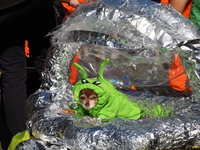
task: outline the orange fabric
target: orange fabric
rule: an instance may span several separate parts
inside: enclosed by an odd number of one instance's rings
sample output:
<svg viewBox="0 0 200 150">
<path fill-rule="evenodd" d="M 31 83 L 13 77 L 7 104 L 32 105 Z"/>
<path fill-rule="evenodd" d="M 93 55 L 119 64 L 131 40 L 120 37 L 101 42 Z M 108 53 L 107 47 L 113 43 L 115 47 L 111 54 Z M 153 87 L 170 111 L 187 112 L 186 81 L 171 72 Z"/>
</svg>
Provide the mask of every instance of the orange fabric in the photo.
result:
<svg viewBox="0 0 200 150">
<path fill-rule="evenodd" d="M 191 17 L 190 16 L 190 12 L 192 4 L 192 0 L 189 0 L 183 13 L 181 14 L 187 18 Z"/>
<path fill-rule="evenodd" d="M 30 53 L 30 48 L 28 46 L 28 42 L 29 41 L 25 40 L 25 46 L 24 44 L 25 53 L 26 57 L 29 57 Z"/>
<path fill-rule="evenodd" d="M 169 72 L 168 76 L 170 81 L 169 82 L 168 86 L 176 90 L 185 92 L 186 91 L 188 90 L 186 86 L 187 80 L 188 82 L 188 77 L 183 66 L 182 65 L 180 57 L 176 54 L 174 54 L 174 59 L 169 70 Z"/>
<path fill-rule="evenodd" d="M 181 14 L 187 18 L 189 18 L 190 14 L 190 10 L 192 5 L 192 0 L 188 0 L 188 2 L 184 11 L 184 12 Z M 169 1 L 170 0 L 161 0 L 161 3 L 165 5 L 168 5 Z"/>
<path fill-rule="evenodd" d="M 65 9 L 66 15 L 66 19 L 75 9 L 75 8 L 71 6 L 66 3 L 62 3 L 62 4 Z"/>
<path fill-rule="evenodd" d="M 161 0 L 161 3 L 164 5 L 168 6 L 169 0 Z"/>
<path fill-rule="evenodd" d="M 74 85 L 76 82 L 78 74 L 78 70 L 76 66 L 75 67 L 74 63 L 78 63 L 79 59 L 79 53 L 81 52 L 78 52 L 74 58 L 72 62 L 72 64 L 70 68 L 71 72 L 70 77 L 70 83 Z"/>
<path fill-rule="evenodd" d="M 62 4 L 65 9 L 66 14 L 66 18 L 69 17 L 69 16 L 76 8 L 73 7 L 68 4 L 63 2 Z M 81 3 L 82 3 L 86 0 L 77 0 Z"/>
</svg>

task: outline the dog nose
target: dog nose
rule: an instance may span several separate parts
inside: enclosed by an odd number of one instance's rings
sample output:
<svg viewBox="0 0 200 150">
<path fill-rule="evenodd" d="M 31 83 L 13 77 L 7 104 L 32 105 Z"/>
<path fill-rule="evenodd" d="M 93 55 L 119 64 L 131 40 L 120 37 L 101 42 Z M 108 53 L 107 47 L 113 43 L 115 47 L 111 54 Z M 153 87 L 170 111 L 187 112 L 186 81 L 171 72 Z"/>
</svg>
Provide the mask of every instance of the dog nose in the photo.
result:
<svg viewBox="0 0 200 150">
<path fill-rule="evenodd" d="M 91 104 L 88 102 L 86 102 L 85 105 L 87 107 Z"/>
</svg>

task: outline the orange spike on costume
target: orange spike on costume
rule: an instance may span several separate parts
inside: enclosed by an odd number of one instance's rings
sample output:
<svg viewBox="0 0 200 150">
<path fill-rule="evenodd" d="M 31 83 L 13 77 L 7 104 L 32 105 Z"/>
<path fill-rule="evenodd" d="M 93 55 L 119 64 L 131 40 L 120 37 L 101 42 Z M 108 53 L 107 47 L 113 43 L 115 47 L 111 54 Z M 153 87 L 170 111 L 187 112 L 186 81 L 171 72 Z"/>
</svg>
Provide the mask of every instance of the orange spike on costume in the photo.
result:
<svg viewBox="0 0 200 150">
<path fill-rule="evenodd" d="M 174 58 L 170 68 L 169 71 L 169 75 L 168 73 L 169 80 L 170 80 L 168 85 L 169 87 L 174 89 L 178 91 L 182 91 L 184 92 L 188 90 L 190 90 L 191 92 L 192 88 L 191 87 L 187 87 L 188 77 L 183 66 L 182 65 L 180 57 L 176 54 L 174 54 Z"/>
<path fill-rule="evenodd" d="M 72 64 L 70 68 L 71 72 L 70 77 L 70 83 L 74 85 L 76 83 L 78 74 L 78 70 L 76 66 L 75 67 L 74 63 L 78 63 L 79 59 L 79 53 L 81 52 L 78 52 L 74 58 L 72 62 Z"/>
</svg>

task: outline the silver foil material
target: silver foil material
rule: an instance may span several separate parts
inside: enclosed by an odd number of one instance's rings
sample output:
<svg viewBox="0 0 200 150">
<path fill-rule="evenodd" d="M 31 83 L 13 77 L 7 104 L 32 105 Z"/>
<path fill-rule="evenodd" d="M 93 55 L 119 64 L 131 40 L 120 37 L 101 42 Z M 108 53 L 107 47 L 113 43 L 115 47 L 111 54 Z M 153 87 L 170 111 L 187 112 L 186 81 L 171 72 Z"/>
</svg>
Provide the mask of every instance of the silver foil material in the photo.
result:
<svg viewBox="0 0 200 150">
<path fill-rule="evenodd" d="M 52 45 L 49 50 L 48 55 L 42 75 L 43 81 L 39 89 L 28 98 L 26 110 L 28 117 L 27 127 L 32 135 L 30 140 L 20 143 L 16 149 L 89 149 L 124 149 L 129 150 L 164 149 L 186 149 L 195 146 L 200 146 L 200 114 L 199 109 L 200 105 L 199 88 L 200 61 L 199 42 L 200 33 L 196 26 L 177 12 L 170 8 L 160 4 L 147 0 L 100 0 L 96 1 L 88 1 L 78 7 L 62 25 L 62 26 L 51 34 L 52 38 Z M 184 61 L 183 64 L 190 79 L 190 83 L 193 88 L 193 94 L 189 97 L 179 97 L 161 96 L 147 92 L 135 92 L 127 90 L 124 93 L 132 100 L 138 102 L 142 100 L 148 104 L 168 106 L 174 110 L 169 116 L 156 118 L 150 118 L 135 120 L 131 120 L 118 118 L 108 119 L 93 118 L 88 116 L 72 115 L 73 114 L 65 115 L 61 113 L 60 109 L 65 108 L 76 108 L 77 106 L 73 98 L 72 89 L 73 85 L 69 81 L 71 72 L 70 68 L 74 57 L 82 47 L 87 47 L 84 57 L 87 64 L 86 71 L 92 76 L 97 74 L 97 67 L 104 58 L 108 57 L 117 60 L 126 55 L 130 56 L 132 51 L 137 52 L 131 57 L 126 57 L 126 61 L 129 65 L 133 64 L 137 60 L 145 59 L 151 65 L 144 68 L 153 76 L 157 84 L 163 83 L 166 78 L 161 79 L 159 76 L 162 71 L 157 71 L 159 64 L 168 63 L 171 61 L 171 53 L 175 52 L 179 53 Z M 105 69 L 105 73 L 106 77 L 112 79 L 118 77 L 115 86 L 124 88 L 124 83 L 120 81 L 121 74 L 116 75 L 110 71 Z M 166 47 L 168 51 L 161 56 L 156 53 Z M 102 59 L 94 59 L 95 56 Z M 121 69 L 122 74 L 126 70 Z M 116 49 L 124 50 L 120 52 Z M 132 70 L 129 71 L 131 77 Z M 130 52 L 126 54 L 126 50 Z"/>
</svg>

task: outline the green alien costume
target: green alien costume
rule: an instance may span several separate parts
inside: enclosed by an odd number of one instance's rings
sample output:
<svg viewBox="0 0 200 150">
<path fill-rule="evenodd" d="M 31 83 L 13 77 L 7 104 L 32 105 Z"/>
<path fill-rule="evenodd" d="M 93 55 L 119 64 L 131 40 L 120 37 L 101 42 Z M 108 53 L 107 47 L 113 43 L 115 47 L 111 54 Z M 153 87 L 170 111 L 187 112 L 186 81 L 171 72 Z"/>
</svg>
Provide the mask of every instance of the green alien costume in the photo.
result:
<svg viewBox="0 0 200 150">
<path fill-rule="evenodd" d="M 136 119 L 135 120 L 140 118 L 141 116 L 141 111 L 137 103 L 134 102 L 130 100 L 127 96 L 116 89 L 109 80 L 103 78 L 103 72 L 105 65 L 109 62 L 108 58 L 104 60 L 100 66 L 99 73 L 98 71 L 99 77 L 93 78 L 87 78 L 86 80 L 86 73 L 83 67 L 82 67 L 78 64 L 75 63 L 75 66 L 80 69 L 82 77 L 82 80 L 80 80 L 74 85 L 73 90 L 74 97 L 75 99 L 78 103 L 78 108 L 74 110 L 76 113 L 85 115 L 89 115 L 93 117 L 104 118 L 110 117 L 112 118 L 116 117 L 117 118 Z M 91 89 L 95 91 L 97 93 L 98 97 L 98 103 L 92 108 L 88 110 L 87 110 L 83 108 L 79 99 L 79 94 L 82 89 Z"/>
</svg>

